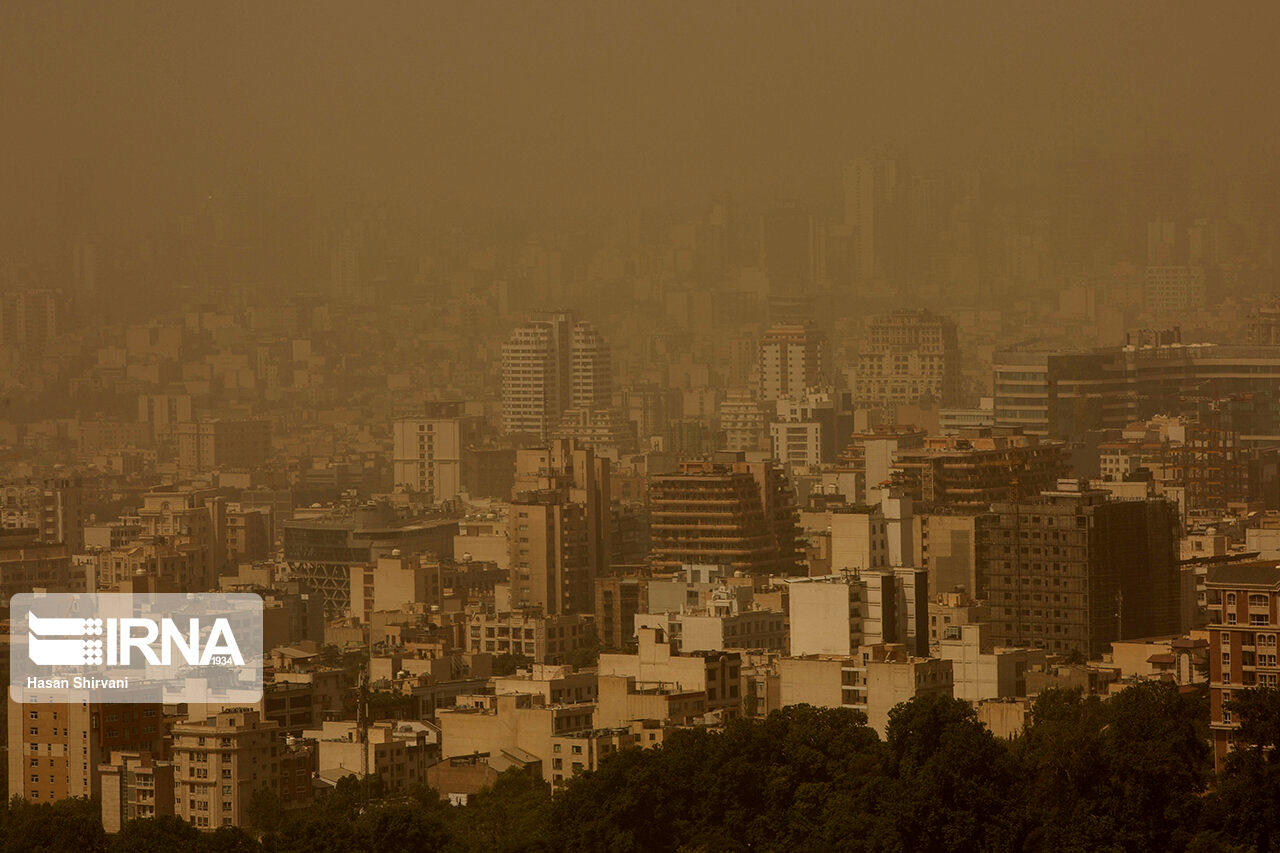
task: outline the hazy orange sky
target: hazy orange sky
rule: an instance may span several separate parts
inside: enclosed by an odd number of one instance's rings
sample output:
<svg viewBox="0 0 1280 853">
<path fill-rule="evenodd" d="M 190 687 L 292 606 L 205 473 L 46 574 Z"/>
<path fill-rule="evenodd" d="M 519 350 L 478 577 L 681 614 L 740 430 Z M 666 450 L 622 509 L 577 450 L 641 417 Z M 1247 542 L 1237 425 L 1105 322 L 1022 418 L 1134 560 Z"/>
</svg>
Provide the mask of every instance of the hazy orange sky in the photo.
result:
<svg viewBox="0 0 1280 853">
<path fill-rule="evenodd" d="M 614 204 L 694 198 L 728 187 L 763 192 L 810 192 L 831 182 L 840 162 L 885 145 L 926 162 L 983 162 L 1040 149 L 1142 147 L 1167 141 L 1207 156 L 1226 170 L 1275 159 L 1280 3 L 962 3 L 738 2 L 524 3 L 352 2 L 84 3 L 19 1 L 0 4 L 0 113 L 5 222 L 47 216 L 58 179 L 78 162 L 91 170 L 103 219 L 161 218 L 212 191 L 247 187 L 332 198 L 420 197 L 433 203 Z"/>
</svg>

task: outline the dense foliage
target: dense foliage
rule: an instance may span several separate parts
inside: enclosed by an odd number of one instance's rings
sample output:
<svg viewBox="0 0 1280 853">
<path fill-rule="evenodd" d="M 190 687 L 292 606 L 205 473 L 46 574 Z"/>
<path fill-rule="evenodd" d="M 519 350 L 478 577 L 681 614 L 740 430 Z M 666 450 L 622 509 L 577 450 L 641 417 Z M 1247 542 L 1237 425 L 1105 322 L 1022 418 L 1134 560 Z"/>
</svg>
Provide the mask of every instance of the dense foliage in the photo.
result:
<svg viewBox="0 0 1280 853">
<path fill-rule="evenodd" d="M 14 802 L 0 817 L 0 850 L 93 853 L 189 850 L 205 853 L 337 853 L 341 851 L 538 851 L 571 850 L 647 851 L 826 850 L 857 851 L 1280 851 L 1280 689 L 1240 691 L 1233 705 L 1241 726 L 1238 747 L 1220 777 L 1212 774 L 1204 693 L 1182 693 L 1166 683 L 1143 683 L 1106 700 L 1070 691 L 1047 691 L 1034 702 L 1033 722 L 1022 737 L 1008 742 L 992 736 L 965 702 L 925 697 L 895 708 L 883 743 L 856 712 L 791 706 L 762 721 L 735 721 L 722 732 L 677 731 L 656 749 L 618 752 L 553 798 L 546 784 L 512 770 L 463 808 L 446 806 L 427 788 L 406 797 L 388 797 L 375 778 L 362 785 L 352 777 L 308 809 L 285 813 L 265 791 L 250 803 L 248 829 L 200 833 L 178 819 L 132 822 L 113 838 L 102 833 L 95 804 L 79 799 L 45 806 Z"/>
</svg>

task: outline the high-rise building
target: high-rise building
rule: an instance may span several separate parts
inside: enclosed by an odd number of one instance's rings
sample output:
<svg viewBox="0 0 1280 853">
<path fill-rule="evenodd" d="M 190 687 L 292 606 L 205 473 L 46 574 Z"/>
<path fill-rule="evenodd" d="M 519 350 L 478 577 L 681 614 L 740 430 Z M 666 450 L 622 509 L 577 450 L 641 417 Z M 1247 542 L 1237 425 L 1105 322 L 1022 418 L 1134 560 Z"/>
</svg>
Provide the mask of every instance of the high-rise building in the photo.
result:
<svg viewBox="0 0 1280 853">
<path fill-rule="evenodd" d="M 56 293 L 50 290 L 38 289 L 0 294 L 0 346 L 16 347 L 28 349 L 39 348 L 57 337 L 59 330 L 59 300 Z"/>
<path fill-rule="evenodd" d="M 270 456 L 272 431 L 270 420 L 241 420 L 217 419 L 206 421 L 192 421 L 179 424 L 176 429 L 178 444 L 178 465 L 180 471 L 189 474 L 207 472 L 216 468 L 255 469 L 262 466 Z"/>
<path fill-rule="evenodd" d="M 101 766 L 116 751 L 140 751 L 161 755 L 165 736 L 162 711 L 160 704 L 57 703 L 42 701 L 23 704 L 8 700 L 8 760 L 9 796 L 44 804 L 70 797 L 92 797 L 100 794 Z"/>
<path fill-rule="evenodd" d="M 997 645 L 1030 646 L 1062 653 L 1077 651 L 1091 657 L 1104 653 L 1112 641 L 1180 632 L 1180 585 L 1177 505 L 1163 500 L 1110 500 L 1108 492 L 1085 488 L 1079 480 L 1059 480 L 1057 488 L 1031 501 L 994 503 L 992 523 L 977 528 L 977 555 L 985 570 L 993 640 Z"/>
<path fill-rule="evenodd" d="M 651 551 L 654 562 L 675 569 L 684 564 L 719 565 L 750 574 L 797 574 L 800 549 L 794 490 L 783 473 L 771 462 L 746 462 L 742 454 L 719 453 L 713 461 L 682 462 L 676 473 L 651 477 L 649 486 Z"/>
<path fill-rule="evenodd" d="M 815 467 L 820 464 L 834 462 L 853 431 L 854 415 L 845 409 L 843 400 L 827 388 L 794 395 L 775 401 L 775 415 L 770 427 L 771 452 L 775 459 L 792 466 L 801 465 Z"/>
<path fill-rule="evenodd" d="M 165 394 L 141 394 L 138 400 L 138 421 L 149 426 L 154 438 L 169 437 L 180 423 L 192 421 L 192 400 L 190 394 L 163 393 Z"/>
<path fill-rule="evenodd" d="M 725 451 L 736 452 L 764 450 L 770 442 L 769 427 L 775 407 L 769 403 L 760 399 L 754 391 L 744 389 L 728 392 L 718 407 L 719 425 L 724 437 L 723 443 Z"/>
<path fill-rule="evenodd" d="M 593 325 L 581 320 L 572 327 L 571 392 L 570 407 L 577 409 L 599 409 L 612 405 L 613 381 L 610 347 Z"/>
<path fill-rule="evenodd" d="M 1179 318 L 1204 306 L 1205 288 L 1204 272 L 1202 268 L 1189 266 L 1148 266 L 1145 273 L 1143 294 L 1145 307 L 1148 313 L 1156 317 Z"/>
<path fill-rule="evenodd" d="M 205 550 L 204 559 L 194 559 L 191 565 L 202 567 L 207 573 L 202 577 L 186 577 L 192 585 L 187 591 L 210 590 L 216 583 L 216 578 L 227 563 L 227 500 L 212 489 L 179 488 L 154 490 L 143 495 L 143 504 L 129 520 L 141 528 L 141 536 L 149 538 L 160 537 L 169 546 L 192 546 Z"/>
<path fill-rule="evenodd" d="M 540 606 L 548 614 L 594 612 L 594 579 L 607 573 L 612 552 L 611 538 L 613 514 L 609 459 L 597 457 L 591 449 L 567 440 L 555 440 L 546 447 L 518 451 L 516 459 L 515 498 L 511 505 L 509 538 L 512 597 L 515 604 Z"/>
<path fill-rule="evenodd" d="M 172 726 L 176 814 L 200 829 L 210 830 L 225 826 L 244 825 L 248 805 L 254 793 L 263 787 L 272 790 L 286 808 L 308 804 L 312 795 L 312 774 L 318 769 L 315 745 L 288 746 L 279 735 L 279 723 L 262 719 L 256 710 L 241 708 L 222 712 L 200 721 L 190 720 Z"/>
<path fill-rule="evenodd" d="M 455 499 L 463 490 L 466 479 L 464 469 L 467 448 L 479 437 L 480 418 L 465 415 L 461 402 L 427 403 L 423 415 L 397 419 L 393 425 L 393 477 L 396 485 L 430 495 L 435 503 Z"/>
<path fill-rule="evenodd" d="M 759 348 L 759 397 L 766 402 L 803 395 L 810 389 L 823 384 L 826 376 L 827 343 L 824 336 L 810 323 L 775 325 L 765 333 Z"/>
<path fill-rule="evenodd" d="M 929 585 L 933 593 L 954 594 L 960 590 L 976 598 L 985 600 L 987 578 L 979 570 L 982 565 L 978 560 L 976 551 L 980 528 L 992 523 L 993 518 L 987 511 L 951 514 L 941 513 L 915 514 L 912 519 L 913 532 L 912 543 L 914 554 L 912 565 L 922 566 L 928 571 Z"/>
<path fill-rule="evenodd" d="M 1273 561 L 1231 564 L 1209 567 L 1206 583 L 1206 602 L 1209 618 L 1209 666 L 1210 726 L 1214 742 L 1215 762 L 1220 770 L 1233 744 L 1234 731 L 1239 727 L 1239 719 L 1234 719 L 1228 705 L 1235 690 L 1280 686 L 1277 639 L 1280 635 L 1280 618 L 1277 614 L 1280 603 L 1280 567 Z"/>
<path fill-rule="evenodd" d="M 512 599 L 517 605 L 538 606 L 548 614 L 593 612 L 593 574 L 587 551 L 587 522 L 585 508 L 568 500 L 566 495 L 556 489 L 519 493 L 511 505 L 510 570 Z"/>
<path fill-rule="evenodd" d="M 648 578 L 636 576 L 608 576 L 595 579 L 595 625 L 600 642 L 605 649 L 619 649 L 630 643 L 636 632 L 635 623 L 636 614 L 648 612 L 647 590 Z"/>
<path fill-rule="evenodd" d="M 1065 448 L 1061 442 L 1043 441 L 1015 430 L 974 429 L 962 431 L 958 436 L 934 436 L 926 438 L 921 447 L 897 451 L 890 466 L 893 489 L 930 509 L 948 508 L 965 511 L 982 511 L 994 501 L 1023 499 L 1052 488 L 1068 471 Z"/>
<path fill-rule="evenodd" d="M 900 567 L 846 571 L 826 576 L 788 579 L 790 617 L 790 654 L 794 656 L 811 655 L 851 655 L 862 645 L 886 643 L 904 644 L 914 655 L 928 656 L 928 608 L 927 575 L 923 569 Z"/>
<path fill-rule="evenodd" d="M 336 239 L 331 255 L 331 283 L 333 296 L 339 300 L 360 302 L 366 293 L 366 282 L 361 269 L 361 238 L 355 230 L 348 228 Z"/>
<path fill-rule="evenodd" d="M 73 554 L 82 550 L 84 545 L 84 522 L 81 500 L 82 487 L 79 478 L 47 478 L 49 479 L 12 482 L 0 485 L 0 529 L 35 529 L 38 534 L 38 541 L 45 543 L 64 543 Z"/>
<path fill-rule="evenodd" d="M 893 275 L 900 233 L 898 195 L 898 164 L 892 159 L 861 158 L 847 165 L 842 174 L 844 196 L 845 224 L 853 229 L 854 250 L 853 255 L 856 278 L 860 281 L 889 278 Z"/>
<path fill-rule="evenodd" d="M 961 371 L 955 323 L 948 319 L 922 309 L 918 311 L 899 311 L 871 318 L 867 325 L 867 334 L 849 378 L 854 405 L 861 407 L 891 408 L 928 401 L 951 407 L 959 402 Z"/>
<path fill-rule="evenodd" d="M 591 323 L 576 320 L 572 312 L 558 312 L 539 316 L 516 328 L 503 348 L 503 378 L 502 393 L 504 430 L 509 433 L 528 433 L 546 440 L 568 410 L 576 407 L 585 409 L 602 408 L 610 405 L 612 394 L 612 376 L 609 347 Z"/>
<path fill-rule="evenodd" d="M 502 395 L 504 430 L 509 433 L 527 433 L 544 439 L 558 422 L 571 397 L 569 366 L 571 347 L 569 336 L 570 314 L 557 314 L 545 319 L 535 319 L 516 328 L 503 348 L 503 368 Z"/>
<path fill-rule="evenodd" d="M 1258 317 L 1244 331 L 1243 337 L 1259 343 L 1183 345 L 1179 329 L 1141 330 L 1129 333 L 1126 346 L 1108 347 L 1080 353 L 996 351 L 993 366 L 994 411 L 997 426 L 1021 426 L 1025 432 L 1070 439 L 1090 430 L 1121 429 L 1156 412 L 1180 411 L 1183 395 L 1210 387 L 1218 398 L 1254 393 L 1273 395 L 1280 380 L 1280 346 L 1273 345 L 1264 318 Z"/>
</svg>

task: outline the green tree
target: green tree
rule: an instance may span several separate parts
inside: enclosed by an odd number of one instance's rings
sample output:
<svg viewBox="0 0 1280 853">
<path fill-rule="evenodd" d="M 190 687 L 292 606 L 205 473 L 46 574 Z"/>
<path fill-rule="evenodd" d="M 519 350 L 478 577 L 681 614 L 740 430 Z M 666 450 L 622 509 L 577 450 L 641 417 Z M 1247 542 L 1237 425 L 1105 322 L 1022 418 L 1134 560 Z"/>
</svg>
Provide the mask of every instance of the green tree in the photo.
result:
<svg viewBox="0 0 1280 853">
<path fill-rule="evenodd" d="M 109 853 L 161 853 L 165 851 L 201 849 L 203 833 L 186 821 L 174 816 L 163 816 L 155 819 L 138 819 L 127 821 L 111 841 Z"/>
<path fill-rule="evenodd" d="M 979 720 L 969 703 L 949 697 L 920 696 L 890 711 L 884 767 L 888 780 L 882 813 L 884 820 L 877 838 L 882 849 L 918 851 L 955 851 L 1005 849 L 1014 846 L 1014 812 L 1010 807 L 1020 792 L 1018 767 L 1005 744 L 997 740 Z"/>
<path fill-rule="evenodd" d="M 623 750 L 602 761 L 598 770 L 577 777 L 553 800 L 552 817 L 555 846 L 567 849 L 651 850 L 813 847 L 814 838 L 827 838 L 845 849 L 871 849 L 866 842 L 874 805 L 873 787 L 882 747 L 861 713 L 794 706 L 775 712 L 763 721 L 738 720 L 728 723 L 722 733 L 696 729 L 671 732 L 663 745 L 650 750 Z"/>
<path fill-rule="evenodd" d="M 1081 850 L 1184 849 L 1193 837 L 1202 794 L 1209 778 L 1208 751 L 1202 733 L 1203 700 L 1198 694 L 1184 694 L 1172 683 L 1148 681 L 1136 684 L 1105 700 L 1073 690 L 1049 690 L 1039 696 L 1032 709 L 1032 723 L 1014 748 L 1026 775 L 1025 820 L 1027 848 L 1048 850 Z"/>
<path fill-rule="evenodd" d="M 101 823 L 100 805 L 96 799 L 77 798 L 65 799 L 52 804 L 35 804 L 16 798 L 11 801 L 0 829 L 1 849 L 6 853 L 101 853 L 107 849 L 107 839 Z"/>
<path fill-rule="evenodd" d="M 365 810 L 357 819 L 356 832 L 363 845 L 360 849 L 385 853 L 428 853 L 444 849 L 450 837 L 437 810 L 427 810 L 420 803 L 389 803 L 374 806 Z"/>
<path fill-rule="evenodd" d="M 1280 851 L 1280 689 L 1269 687 L 1234 691 L 1227 708 L 1240 725 L 1235 734 L 1234 747 L 1227 757 L 1215 794 L 1206 805 L 1206 836 L 1259 851 Z"/>
<path fill-rule="evenodd" d="M 246 805 L 245 812 L 245 818 L 246 828 L 255 833 L 263 834 L 279 822 L 284 811 L 284 804 L 278 793 L 273 787 L 262 786 L 252 792 Z"/>
<path fill-rule="evenodd" d="M 543 779 L 513 767 L 499 775 L 492 786 L 471 797 L 465 806 L 449 809 L 449 824 L 454 838 L 453 847 L 458 850 L 488 850 L 503 853 L 551 849 L 552 832 L 551 821 L 552 798 L 550 787 Z M 420 795 L 439 803 L 439 796 L 434 790 L 426 789 Z"/>
<path fill-rule="evenodd" d="M 210 833 L 205 834 L 200 847 L 201 853 L 258 853 L 262 847 L 255 840 L 242 830 L 234 827 L 221 827 Z"/>
</svg>

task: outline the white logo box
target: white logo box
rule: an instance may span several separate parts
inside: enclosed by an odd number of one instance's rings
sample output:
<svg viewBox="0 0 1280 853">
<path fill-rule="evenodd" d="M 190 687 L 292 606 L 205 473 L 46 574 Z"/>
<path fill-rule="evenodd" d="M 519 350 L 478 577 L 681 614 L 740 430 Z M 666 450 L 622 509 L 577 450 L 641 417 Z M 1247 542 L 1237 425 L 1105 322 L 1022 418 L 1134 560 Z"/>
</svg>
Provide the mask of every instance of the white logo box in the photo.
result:
<svg viewBox="0 0 1280 853">
<path fill-rule="evenodd" d="M 254 704 L 261 699 L 263 676 L 262 599 L 250 593 L 129 594 L 21 594 L 10 599 L 10 697 L 17 703 L 57 702 Z"/>
</svg>

